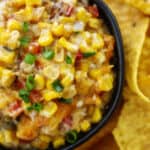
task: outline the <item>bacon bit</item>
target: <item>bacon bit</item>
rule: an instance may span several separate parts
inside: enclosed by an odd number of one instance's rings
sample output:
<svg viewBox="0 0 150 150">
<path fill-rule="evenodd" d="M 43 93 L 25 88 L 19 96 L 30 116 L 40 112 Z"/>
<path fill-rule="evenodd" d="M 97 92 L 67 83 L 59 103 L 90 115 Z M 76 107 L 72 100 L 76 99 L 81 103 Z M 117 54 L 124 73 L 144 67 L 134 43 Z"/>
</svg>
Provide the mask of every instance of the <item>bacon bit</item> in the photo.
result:
<svg viewBox="0 0 150 150">
<path fill-rule="evenodd" d="M 36 60 L 35 65 L 37 69 L 42 69 L 43 68 L 43 64 L 38 60 Z"/>
<path fill-rule="evenodd" d="M 9 109 L 9 116 L 16 118 L 18 116 L 23 112 L 22 104 L 23 103 L 19 100 L 15 101 L 14 103 L 10 104 Z"/>
<path fill-rule="evenodd" d="M 71 16 L 72 12 L 73 13 L 74 8 L 75 7 L 71 6 L 68 5 L 66 12 L 66 16 L 69 16 L 67 17 Z"/>
<path fill-rule="evenodd" d="M 62 122 L 62 123 L 66 124 L 71 127 L 72 125 L 72 117 L 70 116 L 66 117 L 65 117 Z"/>
<path fill-rule="evenodd" d="M 42 98 L 42 96 L 40 92 L 41 91 L 33 90 L 30 92 L 30 96 L 29 97 L 30 99 L 33 103 L 40 102 Z"/>
<path fill-rule="evenodd" d="M 36 42 L 32 42 L 32 44 L 31 42 L 27 50 L 27 51 L 33 54 L 37 54 L 41 53 L 41 51 L 42 47 Z"/>
<path fill-rule="evenodd" d="M 93 16 L 94 17 L 99 17 L 99 12 L 97 6 L 93 5 L 95 6 L 88 6 L 88 10 Z"/>
<path fill-rule="evenodd" d="M 23 80 L 21 80 L 18 78 L 17 77 L 14 83 L 15 89 L 19 90 L 23 88 L 24 88 L 25 84 L 25 81 Z"/>
</svg>

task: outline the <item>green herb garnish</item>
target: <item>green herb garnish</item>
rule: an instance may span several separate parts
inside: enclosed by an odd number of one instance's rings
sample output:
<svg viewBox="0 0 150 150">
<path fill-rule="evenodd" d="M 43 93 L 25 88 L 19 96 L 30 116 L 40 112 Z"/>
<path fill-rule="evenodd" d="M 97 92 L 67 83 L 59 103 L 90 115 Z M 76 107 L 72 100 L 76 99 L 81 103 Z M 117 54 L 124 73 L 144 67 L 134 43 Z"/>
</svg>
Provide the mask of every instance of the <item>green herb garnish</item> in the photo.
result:
<svg viewBox="0 0 150 150">
<path fill-rule="evenodd" d="M 34 76 L 33 75 L 29 75 L 26 82 L 26 86 L 27 90 L 31 91 L 32 90 L 35 88 Z"/>
<path fill-rule="evenodd" d="M 72 99 L 70 98 L 60 98 L 59 101 L 63 103 L 70 104 L 72 103 Z"/>
<path fill-rule="evenodd" d="M 30 95 L 29 91 L 26 90 L 26 89 L 22 89 L 19 91 L 19 95 L 25 103 L 29 103 L 30 102 L 29 95 Z"/>
<path fill-rule="evenodd" d="M 43 109 L 43 105 L 40 103 L 34 103 L 33 105 L 28 107 L 27 110 L 30 111 L 34 110 L 38 112 L 39 112 Z"/>
<path fill-rule="evenodd" d="M 20 41 L 21 46 L 25 47 L 26 45 L 27 47 L 30 41 L 30 38 L 26 36 L 25 36 L 21 38 Z"/>
<path fill-rule="evenodd" d="M 24 22 L 22 26 L 22 28 L 24 32 L 28 32 L 29 30 L 29 23 L 28 22 Z"/>
<path fill-rule="evenodd" d="M 73 130 L 72 130 L 68 132 L 67 131 L 66 137 L 66 141 L 70 144 L 72 144 L 76 142 L 78 137 L 77 135 L 77 131 Z"/>
<path fill-rule="evenodd" d="M 44 52 L 43 53 L 43 57 L 48 60 L 54 59 L 52 58 L 55 56 L 55 52 L 49 48 L 45 48 Z"/>
<path fill-rule="evenodd" d="M 67 55 L 65 59 L 65 60 L 67 64 L 72 64 L 72 58 L 71 57 Z"/>
<path fill-rule="evenodd" d="M 62 92 L 64 88 L 60 82 L 60 80 L 55 80 L 52 84 L 53 89 L 58 92 Z"/>
<path fill-rule="evenodd" d="M 31 64 L 31 65 L 35 63 L 36 57 L 35 55 L 31 54 L 26 54 L 25 58 L 24 59 L 25 63 L 30 64 Z"/>
<path fill-rule="evenodd" d="M 86 58 L 94 56 L 96 53 L 97 52 L 86 52 L 88 53 L 83 53 L 83 57 Z"/>
</svg>

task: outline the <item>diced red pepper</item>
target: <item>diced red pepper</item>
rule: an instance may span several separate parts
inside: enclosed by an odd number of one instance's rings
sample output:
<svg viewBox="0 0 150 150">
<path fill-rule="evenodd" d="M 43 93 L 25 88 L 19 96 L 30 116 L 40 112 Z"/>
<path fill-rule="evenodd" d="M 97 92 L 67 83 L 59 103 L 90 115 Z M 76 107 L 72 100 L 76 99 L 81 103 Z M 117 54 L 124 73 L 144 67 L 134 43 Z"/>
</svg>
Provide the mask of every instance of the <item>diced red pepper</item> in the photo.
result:
<svg viewBox="0 0 150 150">
<path fill-rule="evenodd" d="M 99 17 L 99 12 L 97 6 L 93 5 L 95 6 L 88 6 L 88 10 L 93 16 L 94 17 Z"/>
<path fill-rule="evenodd" d="M 72 12 L 73 12 L 74 8 L 73 6 L 68 5 L 66 12 L 66 16 L 71 16 Z"/>
<path fill-rule="evenodd" d="M 22 103 L 20 100 L 16 100 L 16 101 L 11 104 L 10 103 L 9 110 L 9 114 L 10 116 L 15 118 L 16 117 L 18 116 L 23 112 Z"/>
<path fill-rule="evenodd" d="M 34 42 L 30 43 L 30 44 L 27 50 L 27 51 L 33 54 L 37 54 L 41 53 L 42 48 L 37 42 Z"/>
<path fill-rule="evenodd" d="M 17 77 L 14 83 L 15 89 L 19 90 L 24 88 L 25 84 L 25 80 L 22 80 L 18 78 Z"/>
<path fill-rule="evenodd" d="M 75 62 L 75 66 L 78 66 L 79 65 L 82 58 L 83 58 L 83 54 L 79 51 L 76 56 Z"/>
<path fill-rule="evenodd" d="M 29 95 L 30 100 L 34 103 L 39 102 L 42 100 L 42 96 L 40 92 L 41 91 L 33 90 L 30 92 L 30 97 Z"/>
</svg>

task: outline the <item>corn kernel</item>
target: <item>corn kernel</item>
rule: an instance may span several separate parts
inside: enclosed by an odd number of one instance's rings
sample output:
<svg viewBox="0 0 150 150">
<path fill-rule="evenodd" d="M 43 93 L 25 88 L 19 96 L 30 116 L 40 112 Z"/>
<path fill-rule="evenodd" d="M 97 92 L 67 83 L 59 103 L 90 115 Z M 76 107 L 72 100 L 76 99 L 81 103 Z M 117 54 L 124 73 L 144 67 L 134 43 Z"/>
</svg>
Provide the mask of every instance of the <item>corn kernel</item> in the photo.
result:
<svg viewBox="0 0 150 150">
<path fill-rule="evenodd" d="M 48 29 L 52 26 L 50 25 L 52 24 L 44 22 L 40 22 L 39 21 L 38 26 L 40 29 L 44 29 L 44 28 Z"/>
<path fill-rule="evenodd" d="M 90 77 L 93 77 L 91 78 L 96 79 L 100 78 L 101 74 L 102 74 L 100 69 L 92 69 L 92 71 L 91 69 L 89 73 Z"/>
<path fill-rule="evenodd" d="M 60 16 L 60 22 L 63 23 L 74 23 L 75 21 L 75 17 L 70 16 L 72 17 L 66 17 L 62 16 L 61 18 Z"/>
<path fill-rule="evenodd" d="M 78 46 L 75 45 L 67 41 L 66 39 L 62 37 L 62 38 L 59 39 L 58 44 L 59 44 L 63 47 L 67 49 L 69 51 L 73 52 L 77 52 L 78 50 Z"/>
<path fill-rule="evenodd" d="M 12 4 L 13 3 L 15 7 L 20 7 L 24 5 L 25 5 L 25 0 L 12 0 Z"/>
<path fill-rule="evenodd" d="M 100 110 L 100 108 L 96 107 L 93 113 L 92 117 L 92 121 L 93 123 L 97 123 L 101 120 L 102 116 L 102 114 Z"/>
<path fill-rule="evenodd" d="M 80 50 L 82 53 L 95 52 L 95 49 L 91 48 L 86 41 L 82 41 L 82 43 L 80 45 Z"/>
<path fill-rule="evenodd" d="M 12 19 L 10 20 L 9 20 L 7 24 L 7 28 L 10 30 L 21 30 L 21 23 L 19 21 Z"/>
<path fill-rule="evenodd" d="M 63 137 L 59 137 L 53 141 L 53 147 L 56 149 L 65 144 L 65 141 Z"/>
<path fill-rule="evenodd" d="M 35 5 L 42 5 L 42 0 L 26 0 L 26 5 L 34 6 Z"/>
<path fill-rule="evenodd" d="M 43 76 L 42 75 L 36 74 L 34 81 L 35 80 L 36 89 L 38 90 L 42 90 L 45 86 L 45 80 Z"/>
<path fill-rule="evenodd" d="M 3 64 L 9 65 L 13 63 L 14 63 L 15 57 L 15 52 L 10 52 L 5 49 L 6 48 L 0 47 L 0 62 L 5 63 Z"/>
<path fill-rule="evenodd" d="M 2 29 L 0 33 L 2 36 L 0 36 L 0 45 L 6 45 L 7 42 L 9 38 L 10 34 L 10 33 L 6 31 L 2 31 Z"/>
<path fill-rule="evenodd" d="M 43 109 L 40 113 L 41 115 L 49 118 L 55 114 L 58 108 L 57 104 L 53 102 L 50 102 L 46 105 L 45 105 Z"/>
<path fill-rule="evenodd" d="M 113 75 L 111 74 L 107 74 L 104 76 L 99 78 L 98 82 L 97 83 L 97 90 L 100 91 L 110 91 L 113 87 Z"/>
<path fill-rule="evenodd" d="M 43 92 L 43 96 L 46 101 L 50 101 L 57 98 L 60 98 L 61 94 L 57 92 L 48 90 L 44 90 Z"/>
<path fill-rule="evenodd" d="M 61 82 L 64 87 L 68 87 L 70 85 L 72 85 L 70 84 L 74 81 L 73 80 L 71 77 L 67 76 L 63 78 Z"/>
<path fill-rule="evenodd" d="M 39 38 L 38 42 L 40 45 L 41 46 L 48 46 L 52 44 L 53 40 L 54 40 L 52 35 L 50 31 L 46 29 L 45 29 L 41 31 L 41 34 Z"/>
<path fill-rule="evenodd" d="M 1 82 L 0 80 L 1 84 L 1 86 L 4 87 L 8 87 L 12 84 L 15 79 L 15 76 L 13 72 L 7 69 L 4 69 L 2 72 Z"/>
<path fill-rule="evenodd" d="M 3 144 L 5 140 L 4 136 L 3 135 L 1 131 L 0 136 L 0 143 Z"/>
<path fill-rule="evenodd" d="M 25 9 L 21 9 L 21 10 L 15 13 L 16 18 L 20 20 L 27 21 L 31 21 L 33 18 L 33 8 L 29 6 L 28 5 Z M 23 17 L 22 18 L 22 16 L 23 16 Z"/>
<path fill-rule="evenodd" d="M 100 34 L 94 33 L 93 34 L 93 40 L 92 45 L 93 49 L 99 49 L 104 47 L 104 41 L 102 37 L 103 36 L 98 35 Z"/>
<path fill-rule="evenodd" d="M 65 31 L 64 28 L 63 24 L 58 25 L 54 23 L 52 27 L 52 32 L 54 35 L 60 37 L 58 36 L 62 36 Z"/>
<path fill-rule="evenodd" d="M 85 121 L 82 121 L 80 125 L 81 131 L 86 132 L 90 129 L 91 126 L 89 121 L 87 120 L 83 120 Z"/>
<path fill-rule="evenodd" d="M 40 135 L 39 139 L 40 137 L 40 141 L 41 140 L 47 143 L 49 143 L 51 140 L 52 139 L 48 136 L 44 135 Z"/>
<path fill-rule="evenodd" d="M 89 27 L 96 29 L 98 29 L 100 27 L 100 23 L 98 19 L 94 18 L 90 18 L 88 23 Z"/>
<path fill-rule="evenodd" d="M 77 14 L 77 19 L 82 21 L 86 23 L 87 22 L 88 22 L 90 15 L 84 8 L 80 7 L 79 9 L 78 7 Z"/>
</svg>

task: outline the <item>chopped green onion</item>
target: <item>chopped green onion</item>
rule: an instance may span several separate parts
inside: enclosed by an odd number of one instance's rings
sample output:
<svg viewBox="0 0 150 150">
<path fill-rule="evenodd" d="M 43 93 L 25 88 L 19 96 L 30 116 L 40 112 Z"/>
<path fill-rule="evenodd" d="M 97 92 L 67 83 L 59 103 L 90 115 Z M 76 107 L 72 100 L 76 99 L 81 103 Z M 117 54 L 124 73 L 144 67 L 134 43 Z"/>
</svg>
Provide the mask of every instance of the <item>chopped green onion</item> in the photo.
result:
<svg viewBox="0 0 150 150">
<path fill-rule="evenodd" d="M 24 47 L 28 45 L 30 41 L 30 38 L 26 36 L 25 36 L 21 38 L 20 41 L 21 46 L 25 46 Z"/>
<path fill-rule="evenodd" d="M 26 54 L 25 59 L 24 58 L 25 63 L 30 64 L 31 64 L 31 65 L 35 63 L 36 57 L 35 55 L 31 54 Z"/>
<path fill-rule="evenodd" d="M 38 112 L 39 112 L 43 109 L 43 105 L 40 103 L 34 103 L 33 105 L 28 107 L 27 110 L 30 111 L 34 110 Z"/>
<path fill-rule="evenodd" d="M 52 85 L 53 89 L 58 92 L 62 92 L 64 88 L 60 82 L 60 80 L 57 80 L 53 82 Z"/>
<path fill-rule="evenodd" d="M 72 131 L 67 132 L 66 137 L 66 141 L 70 144 L 74 144 L 77 140 L 78 136 L 77 138 L 77 132 L 74 130 L 70 130 Z"/>
<path fill-rule="evenodd" d="M 60 98 L 59 101 L 67 104 L 71 104 L 72 103 L 72 99 L 70 98 Z"/>
<path fill-rule="evenodd" d="M 71 57 L 67 55 L 65 59 L 65 60 L 67 64 L 72 64 L 72 58 Z"/>
<path fill-rule="evenodd" d="M 26 89 L 22 89 L 19 91 L 19 95 L 25 103 L 29 103 L 30 102 L 29 95 L 30 95 L 29 91 L 26 90 Z"/>
<path fill-rule="evenodd" d="M 88 53 L 83 53 L 83 57 L 86 58 L 93 56 L 97 53 L 95 52 L 86 52 Z"/>
<path fill-rule="evenodd" d="M 22 26 L 22 28 L 24 32 L 28 32 L 29 30 L 29 23 L 28 22 L 24 22 Z"/>
<path fill-rule="evenodd" d="M 43 57 L 48 60 L 54 59 L 52 58 L 55 56 L 55 52 L 49 48 L 45 48 L 44 52 L 43 53 Z"/>
<path fill-rule="evenodd" d="M 35 87 L 34 76 L 33 75 L 29 75 L 26 82 L 26 88 L 30 91 L 34 89 Z"/>
</svg>

